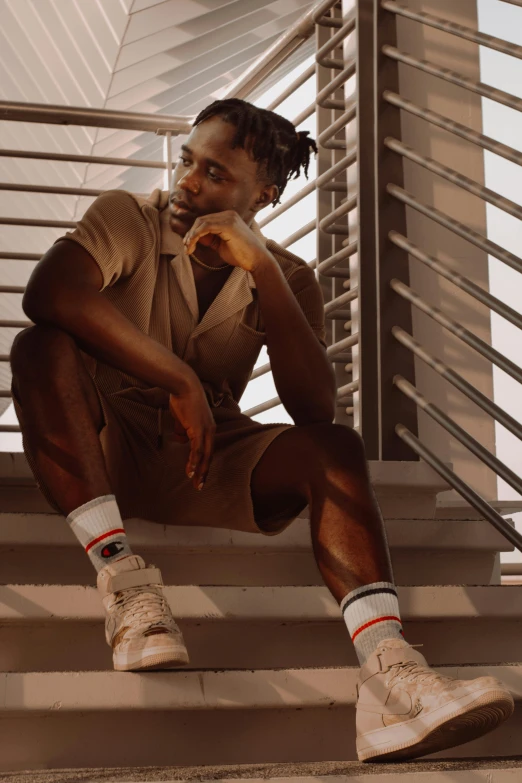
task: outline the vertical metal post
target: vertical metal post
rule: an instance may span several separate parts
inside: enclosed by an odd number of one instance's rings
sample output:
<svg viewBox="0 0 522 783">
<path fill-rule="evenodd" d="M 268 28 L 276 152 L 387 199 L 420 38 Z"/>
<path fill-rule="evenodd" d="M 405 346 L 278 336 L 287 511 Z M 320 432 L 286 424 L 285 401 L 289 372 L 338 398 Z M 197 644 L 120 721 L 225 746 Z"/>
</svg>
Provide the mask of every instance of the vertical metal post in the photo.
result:
<svg viewBox="0 0 522 783">
<path fill-rule="evenodd" d="M 416 435 L 418 430 L 416 405 L 394 386 L 393 377 L 398 373 L 411 382 L 415 382 L 413 354 L 397 343 L 392 334 L 393 326 L 399 326 L 411 334 L 412 326 L 411 305 L 395 294 L 390 285 L 391 279 L 395 277 L 406 283 L 410 282 L 408 254 L 390 242 L 389 235 L 391 229 L 407 235 L 405 207 L 387 193 L 387 185 L 391 182 L 403 187 L 403 160 L 385 147 L 384 140 L 388 135 L 401 139 L 401 125 L 400 110 L 382 99 L 384 90 L 399 92 L 399 78 L 398 65 L 381 52 L 385 44 L 396 45 L 396 15 L 382 9 L 380 0 L 374 0 L 374 39 L 375 85 L 374 89 L 375 117 L 375 212 L 376 224 L 377 292 L 380 435 L 380 460 L 412 460 L 411 450 L 395 433 L 396 424 L 401 423 Z M 362 5 L 367 6 L 370 0 L 360 0 Z M 359 106 L 365 101 L 362 95 Z M 366 184 L 361 180 L 361 189 Z"/>
<path fill-rule="evenodd" d="M 356 308 L 359 343 L 353 352 L 354 378 L 359 380 L 359 390 L 356 401 L 356 424 L 364 440 L 367 459 L 381 460 L 380 425 L 379 345 L 377 298 L 377 285 L 378 271 L 376 230 L 377 224 L 375 184 L 376 179 L 375 114 L 375 0 L 357 0 L 356 28 L 357 32 L 357 151 L 358 199 L 357 224 L 358 254 L 352 264 L 353 275 L 357 275 L 359 294 Z"/>
<path fill-rule="evenodd" d="M 172 186 L 172 172 L 173 168 L 172 161 L 172 135 L 170 131 L 167 131 L 165 135 L 165 146 L 167 162 L 167 189 L 169 193 Z"/>
<path fill-rule="evenodd" d="M 317 225 L 340 205 L 347 194 L 341 190 L 317 188 Z M 342 249 L 343 235 L 323 232 L 317 228 L 317 257 L 320 262 Z M 345 149 L 325 148 L 319 145 L 319 151 L 317 159 L 317 176 L 319 177 L 344 157 Z M 340 109 L 323 107 L 316 103 L 317 136 L 327 129 L 342 113 Z M 345 292 L 344 279 L 320 275 L 319 280 L 327 302 Z M 316 88 L 318 93 L 325 88 L 338 75 L 338 71 L 316 63 Z M 327 320 L 327 338 L 329 343 L 338 341 L 349 336 L 344 329 L 344 320 Z M 316 29 L 316 51 L 326 44 L 336 32 L 336 28 L 317 24 Z M 335 422 L 353 426 L 353 416 L 346 412 L 346 404 L 336 408 Z M 338 363 L 334 365 L 338 388 L 352 380 L 347 375 L 343 364 Z M 342 86 L 330 94 L 330 99 L 342 100 L 344 91 Z M 342 9 L 334 5 L 330 12 L 333 18 L 342 19 Z M 330 53 L 330 58 L 342 58 L 342 44 Z M 331 181 L 344 184 L 346 180 L 345 171 Z M 336 268 L 348 269 L 348 261 L 339 264 Z"/>
</svg>

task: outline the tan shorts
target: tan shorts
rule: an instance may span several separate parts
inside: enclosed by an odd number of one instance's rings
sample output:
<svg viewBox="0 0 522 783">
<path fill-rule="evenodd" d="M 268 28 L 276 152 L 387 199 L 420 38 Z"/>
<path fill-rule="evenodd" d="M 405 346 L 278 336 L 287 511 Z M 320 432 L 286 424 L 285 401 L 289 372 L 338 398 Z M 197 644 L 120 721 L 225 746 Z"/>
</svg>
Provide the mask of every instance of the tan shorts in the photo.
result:
<svg viewBox="0 0 522 783">
<path fill-rule="evenodd" d="M 189 444 L 178 443 L 168 438 L 174 429 L 174 421 L 167 410 L 162 416 L 163 446 L 158 448 L 158 399 L 165 399 L 163 390 L 137 390 L 133 400 L 133 389 L 107 396 L 103 394 L 93 381 L 99 397 L 105 421 L 99 435 L 109 477 L 123 519 L 140 518 L 168 525 L 191 525 L 215 527 L 273 535 L 280 533 L 303 511 L 307 503 L 291 508 L 283 508 L 270 518 L 256 519 L 250 488 L 252 471 L 271 442 L 281 433 L 295 425 L 285 424 L 261 424 L 235 410 L 219 407 L 212 408 L 216 423 L 215 446 L 207 480 L 202 491 L 197 491 L 185 473 L 190 450 Z M 60 511 L 40 476 L 24 443 L 24 451 L 40 490 L 52 507 Z M 13 401 L 23 434 L 23 410 L 13 394 Z"/>
</svg>

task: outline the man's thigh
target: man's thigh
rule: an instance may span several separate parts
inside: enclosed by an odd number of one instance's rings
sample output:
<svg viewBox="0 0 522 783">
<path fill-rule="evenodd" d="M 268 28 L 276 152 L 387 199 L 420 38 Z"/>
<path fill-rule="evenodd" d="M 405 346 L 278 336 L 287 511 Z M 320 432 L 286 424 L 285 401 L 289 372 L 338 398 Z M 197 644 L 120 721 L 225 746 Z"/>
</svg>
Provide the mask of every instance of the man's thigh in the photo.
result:
<svg viewBox="0 0 522 783">
<path fill-rule="evenodd" d="M 252 472 L 251 483 L 251 492 L 255 518 L 259 524 L 265 519 L 275 518 L 280 515 L 286 516 L 289 510 L 297 509 L 301 510 L 308 502 L 307 486 L 305 466 L 308 452 L 308 444 L 306 435 L 301 428 L 295 426 L 282 432 L 268 446 Z"/>
</svg>

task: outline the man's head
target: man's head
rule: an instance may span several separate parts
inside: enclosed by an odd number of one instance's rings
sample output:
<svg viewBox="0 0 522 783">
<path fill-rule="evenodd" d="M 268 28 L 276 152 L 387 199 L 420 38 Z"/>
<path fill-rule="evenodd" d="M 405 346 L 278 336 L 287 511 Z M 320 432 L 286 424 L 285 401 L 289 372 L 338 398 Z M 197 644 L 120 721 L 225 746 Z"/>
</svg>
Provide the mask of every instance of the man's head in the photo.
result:
<svg viewBox="0 0 522 783">
<path fill-rule="evenodd" d="M 171 184 L 170 224 L 174 231 L 183 236 L 197 216 L 233 209 L 250 225 L 257 212 L 272 202 L 274 207 L 279 201 L 289 179 L 298 177 L 302 167 L 307 177 L 311 149 L 317 153 L 316 141 L 308 137 L 308 132 L 297 132 L 292 123 L 277 113 L 257 107 L 239 98 L 214 102 L 200 112 L 194 121 L 192 131 L 182 146 Z M 176 207 L 176 202 L 182 202 L 189 208 L 188 212 Z"/>
</svg>

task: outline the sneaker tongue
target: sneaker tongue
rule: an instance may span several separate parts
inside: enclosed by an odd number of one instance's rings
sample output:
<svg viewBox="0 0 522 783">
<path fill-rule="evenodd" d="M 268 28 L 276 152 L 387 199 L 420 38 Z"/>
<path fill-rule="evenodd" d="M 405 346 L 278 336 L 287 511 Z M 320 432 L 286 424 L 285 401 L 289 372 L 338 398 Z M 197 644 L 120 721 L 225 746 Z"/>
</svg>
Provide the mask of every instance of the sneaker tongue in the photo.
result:
<svg viewBox="0 0 522 783">
<path fill-rule="evenodd" d="M 392 638 L 393 639 L 380 640 L 378 647 L 382 646 L 390 648 L 399 648 L 410 647 L 409 643 L 402 639 Z"/>
</svg>

